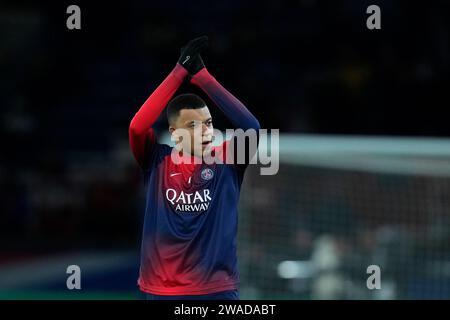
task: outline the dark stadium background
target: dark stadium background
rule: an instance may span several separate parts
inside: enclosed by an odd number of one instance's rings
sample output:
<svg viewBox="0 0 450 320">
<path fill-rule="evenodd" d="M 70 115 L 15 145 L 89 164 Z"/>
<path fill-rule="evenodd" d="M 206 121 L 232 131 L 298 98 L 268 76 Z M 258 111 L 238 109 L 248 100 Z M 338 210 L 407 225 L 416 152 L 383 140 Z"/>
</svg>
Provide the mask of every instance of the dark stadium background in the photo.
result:
<svg viewBox="0 0 450 320">
<path fill-rule="evenodd" d="M 128 126 L 131 118 L 152 91 L 174 67 L 181 47 L 191 38 L 205 34 L 209 36 L 211 46 L 203 56 L 207 68 L 228 89 L 246 104 L 259 120 L 263 128 L 278 128 L 282 133 L 433 137 L 450 137 L 448 104 L 450 53 L 450 7 L 447 1 L 412 2 L 408 1 L 199 1 L 145 1 L 107 2 L 80 1 L 1 3 L 0 8 L 0 98 L 1 112 L 0 195 L 0 276 L 23 278 L 23 273 L 10 271 L 19 264 L 27 274 L 36 272 L 29 282 L 13 281 L 3 288 L 0 280 L 0 298 L 36 298 L 73 297 L 140 298 L 135 285 L 138 267 L 138 252 L 144 201 L 141 174 L 128 149 Z M 104 262 L 96 253 L 101 252 L 113 266 L 86 278 L 82 294 L 65 290 L 65 268 L 58 268 L 43 281 L 39 281 L 41 267 L 29 270 L 25 266 L 58 257 L 75 265 L 78 252 Z M 371 3 L 381 6 L 382 30 L 368 30 L 366 9 Z M 72 3 L 81 7 L 81 30 L 68 30 L 66 9 Z M 226 128 L 228 124 L 219 112 L 213 109 L 216 127 Z M 186 83 L 179 92 L 197 91 Z M 159 122 L 161 130 L 165 130 L 165 118 Z M 268 183 L 262 176 L 257 183 Z"/>
</svg>

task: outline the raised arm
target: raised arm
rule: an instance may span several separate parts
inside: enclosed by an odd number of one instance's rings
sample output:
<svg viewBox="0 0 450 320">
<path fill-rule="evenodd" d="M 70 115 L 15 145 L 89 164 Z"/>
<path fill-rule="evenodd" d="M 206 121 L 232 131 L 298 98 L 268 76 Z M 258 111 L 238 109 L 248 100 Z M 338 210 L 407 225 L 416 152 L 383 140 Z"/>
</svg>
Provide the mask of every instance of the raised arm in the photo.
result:
<svg viewBox="0 0 450 320">
<path fill-rule="evenodd" d="M 135 115 L 132 120 L 129 127 L 129 140 L 131 149 L 134 156 L 139 165 L 144 169 L 148 166 L 148 160 L 152 153 L 156 144 L 156 136 L 152 127 L 165 107 L 182 83 L 184 78 L 188 74 L 187 70 L 177 63 L 175 67 L 165 79 L 156 89 L 144 103 Z"/>
<path fill-rule="evenodd" d="M 203 68 L 191 78 L 191 82 L 203 90 L 232 123 L 235 128 L 245 130 L 254 129 L 256 134 L 254 143 L 251 143 L 252 139 L 247 139 L 245 134 L 240 138 L 238 134 L 234 135 L 231 140 L 227 141 L 223 144 L 223 156 L 228 159 L 232 159 L 237 168 L 245 169 L 256 152 L 259 141 L 259 133 L 260 125 L 258 121 L 242 102 L 240 101 L 228 91 L 210 74 L 206 68 Z M 238 148 L 242 145 L 237 141 L 244 141 L 243 148 Z M 243 159 L 242 163 L 239 159 Z"/>
<path fill-rule="evenodd" d="M 152 127 L 165 107 L 182 83 L 187 74 L 197 72 L 200 67 L 197 62 L 193 57 L 198 55 L 207 45 L 208 38 L 205 36 L 190 40 L 181 50 L 181 54 L 175 67 L 172 71 L 150 96 L 135 115 L 132 120 L 129 127 L 129 140 L 131 149 L 134 156 L 139 165 L 144 169 L 148 168 L 150 158 L 154 150 L 157 143 L 155 134 Z"/>
<path fill-rule="evenodd" d="M 244 130 L 251 129 L 259 130 L 260 126 L 259 122 L 245 106 L 245 105 L 228 91 L 210 74 L 206 68 L 203 68 L 191 78 L 191 83 L 202 89 L 225 115 L 236 128 L 240 128 Z"/>
</svg>

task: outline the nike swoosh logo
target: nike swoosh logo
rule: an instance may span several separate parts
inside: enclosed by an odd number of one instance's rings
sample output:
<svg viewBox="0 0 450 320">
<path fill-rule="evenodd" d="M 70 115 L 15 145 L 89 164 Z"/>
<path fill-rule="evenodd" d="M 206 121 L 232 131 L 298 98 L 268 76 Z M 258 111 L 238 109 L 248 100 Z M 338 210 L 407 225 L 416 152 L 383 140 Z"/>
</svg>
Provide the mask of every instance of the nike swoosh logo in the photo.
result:
<svg viewBox="0 0 450 320">
<path fill-rule="evenodd" d="M 190 58 L 189 54 L 187 57 L 186 55 L 186 59 L 182 62 L 183 66 Z"/>
<path fill-rule="evenodd" d="M 174 173 L 170 174 L 170 176 L 171 177 L 182 174 L 183 173 Z"/>
</svg>

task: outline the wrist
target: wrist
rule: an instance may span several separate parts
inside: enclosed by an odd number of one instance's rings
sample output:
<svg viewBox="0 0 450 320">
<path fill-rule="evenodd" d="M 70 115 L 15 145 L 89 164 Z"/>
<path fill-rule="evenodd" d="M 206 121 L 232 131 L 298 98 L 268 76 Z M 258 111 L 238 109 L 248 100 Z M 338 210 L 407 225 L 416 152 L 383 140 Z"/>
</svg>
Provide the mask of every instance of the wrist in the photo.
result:
<svg viewBox="0 0 450 320">
<path fill-rule="evenodd" d="M 190 79 L 191 84 L 198 85 L 206 83 L 215 79 L 212 76 L 204 66 L 203 68 L 196 73 L 196 74 L 191 76 L 191 81 Z"/>
<path fill-rule="evenodd" d="M 189 74 L 188 70 L 183 67 L 180 63 L 177 63 L 171 73 L 177 78 L 180 80 L 184 80 L 185 77 Z"/>
</svg>

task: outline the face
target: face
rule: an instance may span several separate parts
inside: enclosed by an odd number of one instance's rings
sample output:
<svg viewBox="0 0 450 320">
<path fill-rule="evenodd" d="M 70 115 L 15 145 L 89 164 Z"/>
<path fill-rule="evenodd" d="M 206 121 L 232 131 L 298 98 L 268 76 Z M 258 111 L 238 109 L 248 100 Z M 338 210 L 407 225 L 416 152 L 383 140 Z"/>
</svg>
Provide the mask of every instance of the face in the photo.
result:
<svg viewBox="0 0 450 320">
<path fill-rule="evenodd" d="M 184 129 L 189 134 L 190 142 L 190 153 L 194 155 L 201 156 L 205 151 L 209 151 L 212 146 L 213 127 L 211 115 L 207 106 L 199 109 L 184 109 L 180 110 L 179 115 L 175 122 L 169 127 L 169 132 L 173 135 L 176 129 Z M 183 139 L 181 139 L 183 150 L 189 150 L 189 143 Z M 180 140 L 176 138 L 176 143 Z"/>
</svg>

